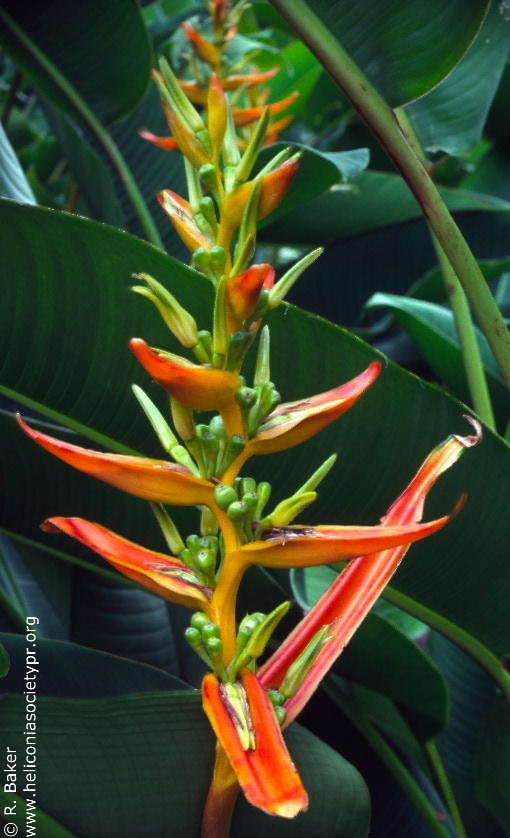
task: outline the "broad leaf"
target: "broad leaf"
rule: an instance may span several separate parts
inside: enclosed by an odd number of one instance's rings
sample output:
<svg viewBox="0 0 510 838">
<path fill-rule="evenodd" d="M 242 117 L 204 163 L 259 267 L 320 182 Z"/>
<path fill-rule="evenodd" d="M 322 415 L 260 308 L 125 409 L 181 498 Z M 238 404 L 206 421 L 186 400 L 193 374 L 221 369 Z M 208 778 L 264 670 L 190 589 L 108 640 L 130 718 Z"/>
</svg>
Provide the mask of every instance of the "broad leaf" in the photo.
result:
<svg viewBox="0 0 510 838">
<path fill-rule="evenodd" d="M 500 722 L 497 731 L 498 746 L 494 735 L 499 713 L 496 701 L 496 688 L 487 675 L 460 650 L 440 636 L 433 633 L 429 645 L 432 656 L 443 673 L 449 687 L 451 702 L 450 723 L 438 740 L 438 746 L 468 833 L 481 838 L 501 838 L 509 832 L 508 807 L 498 804 L 498 794 L 487 795 L 488 771 L 491 775 L 491 782 L 504 783 L 505 773 L 499 775 L 502 765 L 495 748 L 501 749 L 501 754 L 509 751 L 508 704 L 503 714 L 499 716 Z M 496 820 L 484 806 L 485 799 L 491 801 L 489 806 L 502 821 L 501 830 Z M 478 790 L 486 788 L 480 795 Z"/>
<path fill-rule="evenodd" d="M 210 323 L 204 314 L 212 296 L 204 279 L 144 242 L 96 223 L 52 211 L 4 202 L 0 207 L 6 277 L 17 276 L 18 283 L 6 283 L 1 325 L 10 351 L 3 359 L 2 380 L 8 387 L 146 453 L 157 452 L 141 412 L 136 410 L 127 386 L 135 377 L 158 400 L 158 388 L 151 386 L 124 348 L 129 337 L 140 334 L 156 345 L 175 348 L 153 310 L 128 292 L 130 272 L 144 270 L 162 280 L 197 317 L 201 327 Z M 375 523 L 409 479 L 430 449 L 450 433 L 466 433 L 468 428 L 461 416 L 464 406 L 390 363 L 380 378 L 357 406 L 304 447 L 249 463 L 245 473 L 271 480 L 281 497 L 290 494 L 310 470 L 334 450 L 340 451 L 339 475 L 309 511 L 308 520 Z M 441 479 L 428 504 L 427 517 L 448 512 L 463 490 L 469 494 L 468 504 L 457 518 L 432 539 L 413 547 L 395 579 L 395 587 L 461 626 L 499 654 L 506 650 L 509 622 L 507 580 L 509 523 L 505 505 L 510 486 L 510 449 L 501 439 L 487 431 L 483 442 Z M 79 514 L 101 522 L 149 546 L 165 549 L 156 536 L 144 503 L 76 473 L 24 440 L 11 421 L 5 421 L 5 471 L 8 488 L 2 495 L 1 523 L 10 530 L 35 529 L 40 519 L 52 514 Z M 272 316 L 272 374 L 287 401 L 325 390 L 360 372 L 378 355 L 362 341 L 316 317 L 285 306 Z"/>
<path fill-rule="evenodd" d="M 485 22 L 468 52 L 452 72 L 433 90 L 425 96 L 412 104 L 406 109 L 416 131 L 423 148 L 433 151 L 441 150 L 453 155 L 463 154 L 472 149 L 480 139 L 491 103 L 499 83 L 506 61 L 510 44 L 510 23 L 504 15 L 500 4 L 493 3 Z"/>
<path fill-rule="evenodd" d="M 397 106 L 421 96 L 440 82 L 452 69 L 466 51 L 480 27 L 489 4 L 483 0 L 453 0 L 446 4 L 438 0 L 430 0 L 426 5 L 419 0 L 392 0 L 383 4 L 374 0 L 362 0 L 354 5 L 348 0 L 308 0 L 307 5 L 322 21 L 333 36 L 337 38 L 351 56 L 391 105 Z M 307 30 L 298 33 L 307 44 Z M 274 6 L 281 8 L 276 0 Z"/>
<path fill-rule="evenodd" d="M 357 189 L 347 192 L 333 189 L 309 202 L 304 209 L 290 213 L 284 218 L 270 224 L 263 230 L 262 239 L 273 243 L 309 245 L 326 244 L 342 238 L 421 216 L 420 208 L 406 184 L 398 175 L 383 172 L 369 171 L 360 174 L 353 182 Z M 439 190 L 451 212 L 483 210 L 488 212 L 509 211 L 510 204 L 497 198 L 460 189 L 443 187 Z"/>
<path fill-rule="evenodd" d="M 90 0 L 85 4 L 77 0 L 70 0 L 63 5 L 55 0 L 36 6 L 11 0 L 5 0 L 0 11 L 2 26 L 0 40 L 15 62 L 34 86 L 54 104 L 73 116 L 82 115 L 73 91 L 76 90 L 94 112 L 105 121 L 111 121 L 130 111 L 142 96 L 147 85 L 150 67 L 150 53 L 148 39 L 140 12 L 135 0 L 112 0 L 106 5 L 100 0 Z M 46 64 L 49 59 L 54 69 Z"/>
<path fill-rule="evenodd" d="M 452 312 L 446 307 L 421 300 L 395 295 L 377 293 L 366 303 L 367 309 L 380 308 L 388 309 L 418 347 L 420 352 L 441 382 L 445 385 L 458 397 L 470 403 L 470 395 Z M 475 332 L 488 381 L 495 410 L 503 428 L 508 419 L 510 412 L 510 395 L 500 376 L 499 370 L 485 338 L 479 329 L 475 327 Z"/>
<path fill-rule="evenodd" d="M 73 604 L 71 632 L 70 639 L 79 644 L 108 652 L 158 667 L 179 676 L 179 664 L 169 612 L 164 601 L 144 590 L 125 585 L 121 576 L 116 582 L 79 570 L 74 572 Z"/>
<path fill-rule="evenodd" d="M 200 698 L 195 693 L 149 693 L 105 699 L 72 700 L 41 697 L 38 701 L 38 758 L 42 764 L 51 759 L 52 771 L 38 774 L 37 803 L 56 819 L 80 835 L 92 835 L 96 838 L 122 838 L 127 835 L 143 835 L 150 824 L 150 834 L 172 834 L 173 838 L 188 838 L 199 833 L 201 813 L 211 774 L 213 759 L 213 735 L 200 706 Z M 288 733 L 289 746 L 311 798 L 309 811 L 291 823 L 261 815 L 242 801 L 237 805 L 232 833 L 233 837 L 256 838 L 263 824 L 264 834 L 276 838 L 315 836 L 327 838 L 334 823 L 337 838 L 363 838 L 368 827 L 368 802 L 366 788 L 359 774 L 350 764 L 307 731 L 295 726 Z M 13 696 L 3 699 L 0 726 L 3 738 L 21 751 L 20 715 L 25 699 Z"/>
<path fill-rule="evenodd" d="M 37 632 L 40 637 L 51 637 L 61 639 L 68 639 L 71 599 L 71 587 L 72 571 L 60 562 L 42 553 L 37 542 L 31 546 L 8 538 L 4 535 L 0 535 L 0 585 L 14 606 L 24 616 L 36 616 L 38 620 Z"/>
<path fill-rule="evenodd" d="M 185 682 L 155 667 L 67 642 L 37 638 L 37 695 L 67 698 L 105 698 L 131 693 L 182 690 L 187 686 Z M 11 664 L 7 676 L 0 681 L 0 690 L 3 694 L 19 692 L 26 673 L 26 640 L 24 635 L 1 633 L 0 642 L 8 654 Z"/>
</svg>

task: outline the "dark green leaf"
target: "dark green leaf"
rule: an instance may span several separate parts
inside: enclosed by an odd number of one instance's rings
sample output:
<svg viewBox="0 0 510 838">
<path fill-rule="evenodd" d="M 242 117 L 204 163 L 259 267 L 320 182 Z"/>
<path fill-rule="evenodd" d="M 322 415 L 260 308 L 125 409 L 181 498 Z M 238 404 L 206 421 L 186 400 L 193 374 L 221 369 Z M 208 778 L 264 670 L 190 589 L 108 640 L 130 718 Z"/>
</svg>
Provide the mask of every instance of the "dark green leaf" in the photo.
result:
<svg viewBox="0 0 510 838">
<path fill-rule="evenodd" d="M 419 206 L 405 183 L 399 176 L 383 172 L 369 171 L 360 174 L 354 181 L 355 190 L 347 192 L 333 189 L 309 202 L 305 208 L 292 212 L 263 230 L 262 238 L 273 243 L 310 244 L 322 244 L 413 218 L 421 217 Z M 479 210 L 508 212 L 510 205 L 506 202 L 488 195 L 473 193 L 464 190 L 442 187 L 440 191 L 449 209 L 454 212 Z"/>
<path fill-rule="evenodd" d="M 34 628 L 38 635 L 36 643 L 37 673 L 37 695 L 70 698 L 105 698 L 131 693 L 182 690 L 187 686 L 185 682 L 155 667 L 67 642 L 45 639 L 39 635 L 39 625 Z M 1 633 L 0 640 L 11 660 L 9 674 L 0 683 L 1 693 L 20 693 L 26 673 L 26 640 L 24 635 Z"/>
<path fill-rule="evenodd" d="M 158 389 L 150 386 L 123 348 L 131 335 L 145 336 L 152 344 L 175 348 L 153 310 L 127 292 L 130 272 L 144 270 L 164 282 L 197 317 L 201 327 L 210 322 L 203 317 L 212 296 L 205 280 L 146 243 L 96 223 L 47 210 L 4 202 L 0 209 L 4 238 L 5 275 L 19 277 L 17 283 L 6 283 L 1 327 L 10 350 L 3 358 L 2 379 L 6 385 L 147 453 L 157 452 L 144 419 L 136 409 L 126 385 L 136 377 L 158 400 Z M 374 523 L 409 480 L 429 450 L 451 432 L 464 433 L 469 430 L 461 417 L 464 406 L 390 363 L 365 398 L 342 419 L 301 448 L 250 463 L 248 473 L 271 480 L 283 497 L 296 489 L 306 473 L 334 450 L 340 451 L 339 476 L 309 511 L 309 520 Z M 510 486 L 510 450 L 501 439 L 486 431 L 485 440 L 441 479 L 428 504 L 427 518 L 449 511 L 463 490 L 470 496 L 464 511 L 432 540 L 414 546 L 395 579 L 395 587 L 461 626 L 498 654 L 506 650 L 509 621 L 507 581 L 509 523 L 505 505 Z M 36 526 L 42 518 L 52 514 L 79 514 L 101 522 L 149 546 L 161 548 L 143 503 L 76 473 L 24 440 L 10 421 L 5 431 L 5 478 L 9 484 L 2 496 L 1 525 L 14 531 Z M 360 372 L 378 354 L 348 333 L 299 310 L 284 307 L 272 316 L 272 373 L 287 401 L 325 390 Z"/>
<path fill-rule="evenodd" d="M 482 28 L 465 56 L 454 69 L 435 89 L 408 107 L 407 112 L 418 135 L 422 147 L 434 151 L 441 150 L 453 155 L 467 153 L 480 140 L 488 112 L 502 74 L 510 44 L 510 23 L 503 14 L 500 3 L 494 2 Z"/>
<path fill-rule="evenodd" d="M 424 274 L 409 290 L 409 296 L 433 302 L 444 302 L 446 294 L 444 287 L 444 281 L 440 269 L 436 267 Z M 478 263 L 481 270 L 486 279 L 490 280 L 499 277 L 510 270 L 510 257 L 498 259 L 479 259 Z M 508 301 L 505 294 L 500 293 L 498 304 L 501 306 L 508 306 Z"/>
<path fill-rule="evenodd" d="M 392 0 L 383 4 L 374 0 L 362 0 L 354 5 L 348 0 L 308 0 L 307 4 L 320 18 L 331 34 L 335 36 L 392 106 L 397 106 L 421 96 L 436 85 L 449 73 L 465 52 L 474 38 L 488 8 L 488 3 L 481 0 L 453 0 L 447 4 L 434 0 L 425 4 L 418 0 Z"/>
<path fill-rule="evenodd" d="M 493 780 L 499 778 L 499 772 L 502 767 L 494 750 L 495 740 L 490 731 L 498 717 L 495 704 L 496 690 L 494 683 L 466 654 L 439 635 L 432 633 L 429 645 L 431 655 L 443 673 L 449 687 L 451 703 L 450 723 L 438 739 L 438 746 L 468 833 L 479 838 L 501 838 L 508 833 L 509 823 L 505 816 L 502 830 L 483 804 L 483 795 L 478 794 L 478 783 L 486 784 L 489 765 Z M 510 749 L 508 722 L 498 729 L 497 736 L 503 752 Z M 503 810 L 496 805 L 495 816 L 501 816 Z"/>
<path fill-rule="evenodd" d="M 477 783 L 477 794 L 481 802 L 494 816 L 498 821 L 503 831 L 508 831 L 510 827 L 510 810 L 509 799 L 506 791 L 510 784 L 510 708 L 508 702 L 501 696 L 497 696 L 489 708 L 479 755 L 479 769 Z"/>
<path fill-rule="evenodd" d="M 38 91 L 72 116 L 76 116 L 76 103 L 73 93 L 73 87 L 98 116 L 105 121 L 111 121 L 130 111 L 142 96 L 147 85 L 151 61 L 149 43 L 139 8 L 134 0 L 112 0 L 105 5 L 101 0 L 92 0 L 86 3 L 74 0 L 62 4 L 55 0 L 36 6 L 11 0 L 4 0 L 0 14 L 3 23 L 1 41 L 15 62 Z M 56 77 L 44 62 L 50 60 L 57 72 Z"/>
<path fill-rule="evenodd" d="M 452 312 L 444 306 L 408 297 L 379 293 L 372 296 L 366 305 L 368 309 L 379 308 L 387 308 L 416 344 L 420 352 L 441 382 L 449 388 L 458 398 L 470 403 L 470 394 Z M 486 371 L 494 408 L 501 427 L 504 427 L 510 414 L 510 397 L 500 375 L 499 370 L 485 338 L 476 326 L 475 331 L 483 364 Z"/>
<path fill-rule="evenodd" d="M 125 585 L 121 578 L 116 582 L 79 570 L 74 573 L 73 607 L 71 632 L 70 639 L 79 644 L 108 652 L 158 667 L 175 675 L 179 675 L 179 665 L 169 612 L 164 601 L 144 590 Z"/>
<path fill-rule="evenodd" d="M 24 615 L 37 617 L 38 621 L 37 633 L 41 636 L 62 639 L 68 638 L 71 597 L 71 569 L 41 551 L 37 542 L 31 546 L 8 538 L 4 535 L 0 535 L 0 561 L 1 573 L 10 585 L 2 587 L 8 592 L 10 587 L 13 605 Z"/>
<path fill-rule="evenodd" d="M 41 697 L 38 702 L 38 762 L 43 765 L 51 758 L 52 771 L 38 774 L 37 801 L 46 811 L 84 838 L 123 838 L 128 835 L 145 835 L 148 823 L 151 835 L 171 834 L 173 838 L 187 838 L 198 835 L 203 804 L 210 779 L 213 759 L 213 736 L 196 694 L 175 692 L 170 694 L 156 693 L 95 700 L 56 699 Z M 288 733 L 289 746 L 311 797 L 310 811 L 291 822 L 264 817 L 241 801 L 234 816 L 233 836 L 256 838 L 263 824 L 264 833 L 275 838 L 290 836 L 329 838 L 333 824 L 337 838 L 363 838 L 368 827 L 368 804 L 366 788 L 358 772 L 337 754 L 305 730 L 295 726 Z M 16 697 L 3 698 L 0 729 L 4 738 L 21 751 L 20 715 L 24 701 Z"/>
<path fill-rule="evenodd" d="M 106 164 L 99 154 L 91 147 L 82 131 L 64 114 L 47 105 L 45 111 L 62 153 L 80 191 L 81 196 L 85 202 L 90 217 L 119 227 L 124 226 L 124 221 L 115 192 L 111 174 Z"/>
</svg>

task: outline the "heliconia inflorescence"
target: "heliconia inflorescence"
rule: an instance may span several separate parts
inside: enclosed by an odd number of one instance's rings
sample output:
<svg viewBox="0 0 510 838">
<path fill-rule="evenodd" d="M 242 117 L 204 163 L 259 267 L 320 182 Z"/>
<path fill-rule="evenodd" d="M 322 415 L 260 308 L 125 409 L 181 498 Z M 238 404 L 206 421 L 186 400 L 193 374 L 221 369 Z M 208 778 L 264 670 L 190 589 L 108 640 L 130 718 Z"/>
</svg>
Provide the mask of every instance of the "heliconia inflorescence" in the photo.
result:
<svg viewBox="0 0 510 838">
<path fill-rule="evenodd" d="M 168 458 L 160 460 L 91 451 L 35 431 L 19 419 L 22 429 L 39 445 L 73 467 L 153 504 L 171 556 L 137 545 L 99 525 L 79 518 L 52 517 L 41 526 L 47 531 L 65 533 L 95 551 L 120 572 L 168 600 L 194 610 L 185 638 L 210 669 L 203 682 L 203 705 L 218 740 L 215 768 L 203 818 L 203 838 L 228 834 L 230 814 L 238 783 L 251 803 L 269 813 L 292 818 L 307 807 L 307 795 L 280 732 L 299 713 L 396 570 L 410 544 L 443 528 L 455 512 L 422 524 L 424 499 L 440 474 L 481 438 L 478 424 L 472 437 L 451 436 L 431 453 L 380 523 L 373 526 L 307 526 L 291 524 L 316 498 L 318 485 L 335 463 L 331 456 L 288 498 L 270 508 L 271 485 L 240 474 L 250 457 L 289 449 L 312 437 L 356 404 L 382 372 L 377 360 L 351 380 L 325 392 L 284 404 L 270 373 L 270 333 L 262 324 L 266 313 L 278 306 L 303 271 L 322 251 L 314 250 L 279 278 L 270 264 L 254 262 L 258 221 L 273 212 L 287 194 L 299 169 L 299 155 L 291 147 L 277 153 L 262 169 L 257 168 L 259 149 L 276 138 L 289 119 L 272 119 L 291 105 L 297 94 L 267 105 L 267 86 L 277 70 L 232 72 L 224 52 L 235 33 L 243 2 L 231 8 L 227 0 L 211 0 L 209 35 L 183 23 L 183 31 L 192 54 L 189 66 L 201 66 L 196 79 L 178 80 L 165 60 L 153 74 L 172 135 L 162 139 L 145 130 L 141 135 L 163 149 L 180 151 L 184 158 L 188 194 L 186 199 L 166 187 L 157 198 L 190 254 L 193 267 L 214 287 L 214 304 L 209 328 L 202 328 L 161 281 L 146 274 L 136 274 L 134 291 L 152 302 L 186 355 L 177 355 L 133 337 L 129 346 L 144 369 L 170 395 L 170 414 L 167 419 L 139 386 L 133 390 Z M 305 567 L 350 560 L 335 582 L 274 653 L 259 666 L 259 660 L 290 603 L 283 603 L 270 614 L 255 612 L 236 622 L 236 597 L 244 574 L 251 565 L 280 568 Z M 193 505 L 200 509 L 199 531 L 182 538 L 164 505 Z M 245 357 L 258 337 L 254 381 L 248 382 L 241 372 Z M 197 421 L 195 410 L 214 413 L 209 422 Z"/>
</svg>

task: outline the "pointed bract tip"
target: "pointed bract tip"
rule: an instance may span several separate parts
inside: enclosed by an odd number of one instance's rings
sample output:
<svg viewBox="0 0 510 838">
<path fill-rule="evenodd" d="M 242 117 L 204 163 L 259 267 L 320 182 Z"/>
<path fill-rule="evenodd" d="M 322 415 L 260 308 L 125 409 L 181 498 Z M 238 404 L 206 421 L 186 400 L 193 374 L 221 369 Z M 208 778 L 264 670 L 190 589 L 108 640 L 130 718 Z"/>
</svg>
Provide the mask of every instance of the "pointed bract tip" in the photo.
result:
<svg viewBox="0 0 510 838">
<path fill-rule="evenodd" d="M 466 448 L 478 445 L 483 440 L 483 433 L 481 423 L 476 419 L 470 415 L 466 414 L 463 414 L 463 418 L 467 420 L 472 426 L 475 432 L 474 435 L 463 436 L 454 434 L 453 437 Z"/>
</svg>

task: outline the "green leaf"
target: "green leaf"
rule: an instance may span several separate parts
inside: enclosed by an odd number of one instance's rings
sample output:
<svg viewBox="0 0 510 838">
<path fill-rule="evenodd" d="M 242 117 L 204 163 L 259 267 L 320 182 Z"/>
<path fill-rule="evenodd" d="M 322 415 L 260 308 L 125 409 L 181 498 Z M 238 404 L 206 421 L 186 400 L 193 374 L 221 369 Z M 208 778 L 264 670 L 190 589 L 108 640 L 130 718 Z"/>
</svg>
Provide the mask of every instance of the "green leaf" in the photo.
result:
<svg viewBox="0 0 510 838">
<path fill-rule="evenodd" d="M 409 640 L 402 631 L 375 613 L 370 613 L 363 622 L 335 664 L 333 669 L 336 674 L 376 691 L 392 699 L 408 711 L 415 734 L 423 740 L 433 737 L 445 726 L 447 715 L 447 696 L 445 684 L 438 669 L 415 643 Z M 337 572 L 328 567 L 291 570 L 294 592 L 301 606 L 309 610 L 337 576 Z"/>
<path fill-rule="evenodd" d="M 22 207 L 7 201 L 0 204 L 6 277 L 17 276 L 17 283 L 5 283 L 0 326 L 10 351 L 2 357 L 1 377 L 6 386 L 148 454 L 159 453 L 128 386 L 134 379 L 147 388 L 147 379 L 124 349 L 130 336 L 141 335 L 155 345 L 176 349 L 155 312 L 127 292 L 132 271 L 146 271 L 164 283 L 203 326 L 209 325 L 211 290 L 203 278 L 142 241 L 91 221 L 40 208 Z M 340 451 L 339 479 L 330 482 L 308 514 L 311 521 L 375 523 L 401 491 L 429 451 L 450 433 L 467 433 L 462 404 L 390 363 L 364 398 L 338 422 L 299 448 L 250 462 L 245 473 L 273 482 L 282 497 L 292 493 L 306 474 L 334 451 Z M 446 514 L 464 490 L 470 497 L 462 513 L 434 538 L 414 546 L 395 577 L 394 587 L 471 633 L 498 655 L 506 650 L 509 626 L 507 555 L 510 522 L 506 513 L 506 498 L 510 490 L 510 450 L 503 440 L 486 430 L 484 443 L 470 452 L 442 478 L 427 504 L 427 517 Z M 146 504 L 69 469 L 26 440 L 11 421 L 5 420 L 4 481 L 0 522 L 7 530 L 36 532 L 37 522 L 51 514 L 78 514 L 97 520 L 148 546 L 164 550 L 149 517 Z M 361 372 L 378 354 L 362 341 L 315 316 L 284 306 L 271 315 L 272 375 L 288 401 L 326 390 Z M 179 509 L 175 519 L 187 524 Z M 149 392 L 158 400 L 158 387 Z"/>
<path fill-rule="evenodd" d="M 498 758 L 498 750 L 509 752 L 508 703 L 504 715 L 499 715 L 499 721 L 503 722 L 496 733 L 500 744 L 496 745 L 494 724 L 498 722 L 498 705 L 496 701 L 496 687 L 484 672 L 460 650 L 436 633 L 432 633 L 429 643 L 430 653 L 443 673 L 449 688 L 451 704 L 450 723 L 440 736 L 437 743 L 468 833 L 481 838 L 503 838 L 507 833 L 510 823 L 508 819 L 508 803 L 503 808 L 496 802 L 494 815 L 501 817 L 504 811 L 502 830 L 483 804 L 486 794 L 489 769 L 492 781 L 504 782 L 504 764 Z M 491 800 L 491 809 L 498 797 L 498 793 L 489 796 Z M 486 790 L 479 794 L 479 787 Z"/>
<path fill-rule="evenodd" d="M 332 36 L 338 39 L 349 54 L 392 106 L 401 105 L 422 95 L 439 83 L 453 68 L 463 55 L 476 35 L 489 5 L 485 0 L 452 0 L 446 4 L 438 0 L 431 0 L 426 4 L 418 0 L 392 0 L 383 4 L 374 0 L 360 0 L 354 5 L 348 0 L 308 0 L 307 5 L 323 22 Z M 278 2 L 273 2 L 280 9 Z"/>
<path fill-rule="evenodd" d="M 70 639 L 77 643 L 158 667 L 175 675 L 179 674 L 179 662 L 169 613 L 165 601 L 144 590 L 125 585 L 120 574 L 117 582 L 81 571 L 75 571 L 75 584 L 73 600 L 73 616 Z"/>
<path fill-rule="evenodd" d="M 72 86 L 100 118 L 108 122 L 118 118 L 132 109 L 142 96 L 147 85 L 151 61 L 149 44 L 140 11 L 134 0 L 112 0 L 106 5 L 99 0 L 91 0 L 85 4 L 75 0 L 62 4 L 53 0 L 35 8 L 29 4 L 6 0 L 0 13 L 3 25 L 0 40 L 19 68 L 35 87 L 54 104 L 72 116 L 77 112 L 72 89 L 66 88 L 66 82 Z M 58 72 L 56 77 L 46 65 L 43 58 L 48 58 Z"/>
<path fill-rule="evenodd" d="M 498 820 L 502 830 L 508 830 L 510 823 L 510 807 L 508 797 L 505 791 L 509 786 L 510 782 L 510 708 L 508 702 L 502 696 L 497 696 L 490 705 L 483 733 L 483 740 L 479 753 L 479 769 L 476 787 L 477 795 L 481 802 L 494 816 Z"/>
<path fill-rule="evenodd" d="M 51 758 L 52 771 L 38 773 L 37 802 L 52 816 L 85 838 L 123 838 L 127 835 L 144 835 L 149 822 L 151 834 L 185 838 L 198 834 L 202 809 L 211 774 L 213 759 L 213 734 L 200 707 L 200 698 L 195 693 L 150 693 L 105 699 L 74 700 L 39 697 L 38 702 L 38 762 L 44 764 Z M 333 824 L 337 838 L 363 838 L 368 826 L 368 802 L 366 788 L 358 772 L 324 743 L 296 725 L 288 733 L 289 747 L 311 798 L 309 811 L 291 822 L 265 817 L 240 800 L 234 816 L 232 836 L 256 837 L 263 823 L 264 834 L 277 838 L 289 836 L 330 836 Z M 25 699 L 12 696 L 3 699 L 0 726 L 3 738 L 21 751 L 22 739 L 19 720 Z"/>
<path fill-rule="evenodd" d="M 90 217 L 120 227 L 124 225 L 124 220 L 114 188 L 111 174 L 105 162 L 97 151 L 92 148 L 83 132 L 63 113 L 47 104 L 45 112 L 63 155 L 80 191 L 81 196 L 85 202 Z"/>
<path fill-rule="evenodd" d="M 299 168 L 286 195 L 276 209 L 263 224 L 272 222 L 283 217 L 300 213 L 304 204 L 308 205 L 317 196 L 326 193 L 328 189 L 339 181 L 341 170 L 337 160 L 333 160 L 326 155 L 309 147 L 296 144 L 277 143 L 262 151 L 257 161 L 257 170 L 263 168 L 278 152 L 289 147 L 296 151 L 301 151 Z"/>
<path fill-rule="evenodd" d="M 407 796 L 428 828 L 428 834 L 441 838 L 447 838 L 451 833 L 449 817 L 427 777 L 421 750 L 413 735 L 390 700 L 362 687 L 350 685 L 335 674 L 328 678 L 326 685 L 327 694 L 357 729 L 386 767 L 388 771 Z M 419 834 L 419 823 L 413 830 L 413 834 Z M 403 807 L 399 800 L 399 808 Z"/>
<path fill-rule="evenodd" d="M 31 545 L 10 539 L 4 535 L 0 535 L 0 573 L 5 591 L 11 593 L 12 604 L 23 616 L 23 624 L 25 616 L 36 616 L 38 620 L 37 632 L 41 636 L 68 639 L 71 596 L 71 570 L 60 562 L 43 553 L 36 542 Z"/>
<path fill-rule="evenodd" d="M 299 41 L 295 41 L 283 48 L 278 55 L 273 57 L 271 67 L 276 65 L 275 57 L 281 66 L 278 74 L 266 85 L 271 92 L 270 100 L 275 102 L 286 97 L 295 91 L 299 92 L 299 98 L 282 115 L 301 115 L 307 107 L 307 103 L 318 79 L 322 72 L 322 68 L 310 51 Z"/>
<path fill-rule="evenodd" d="M 464 57 L 454 69 L 435 89 L 419 100 L 410 104 L 406 111 L 417 133 L 421 146 L 425 149 L 433 151 L 441 150 L 453 155 L 466 153 L 479 142 L 491 103 L 497 89 L 506 61 L 510 44 L 510 22 L 505 18 L 500 3 L 493 3 L 486 19 L 475 40 Z"/>
<path fill-rule="evenodd" d="M 426 273 L 415 282 L 409 290 L 409 296 L 433 302 L 444 302 L 446 295 L 442 274 L 440 268 L 436 267 Z M 501 275 L 510 272 L 510 257 L 498 259 L 479 259 L 478 264 L 485 278 L 489 280 L 501 277 Z M 508 306 L 506 293 L 499 295 L 498 301 L 499 307 Z"/>
<path fill-rule="evenodd" d="M 5 132 L 3 126 L 0 125 L 0 196 L 31 204 L 35 203 L 35 198 L 21 166 Z"/>
<path fill-rule="evenodd" d="M 290 213 L 284 218 L 268 225 L 262 232 L 262 238 L 271 243 L 313 245 L 322 244 L 406 220 L 422 217 L 420 208 L 404 181 L 397 175 L 383 172 L 369 171 L 360 174 L 353 182 L 357 189 L 347 192 L 334 189 L 308 202 L 306 207 Z M 509 212 L 510 203 L 494 197 L 452 188 L 442 187 L 440 192 L 450 210 L 454 212 L 481 210 L 492 212 Z"/>
<path fill-rule="evenodd" d="M 470 395 L 452 312 L 446 307 L 421 300 L 395 295 L 378 293 L 372 296 L 366 304 L 367 309 L 380 308 L 388 308 L 397 321 L 405 330 L 440 381 L 450 389 L 459 398 L 469 403 Z M 510 396 L 502 380 L 496 363 L 485 338 L 476 326 L 475 333 L 480 348 L 481 358 L 486 372 L 494 409 L 502 427 L 507 422 L 510 411 Z"/>
<path fill-rule="evenodd" d="M 39 626 L 36 626 L 37 636 L 36 656 L 38 661 L 37 686 L 38 696 L 49 696 L 65 698 L 105 698 L 131 693 L 182 690 L 188 687 L 185 682 L 155 667 L 68 642 L 39 637 Z M 0 690 L 3 694 L 20 692 L 26 672 L 26 640 L 24 635 L 1 633 L 0 639 L 11 665 L 8 675 L 0 683 Z"/>
</svg>

